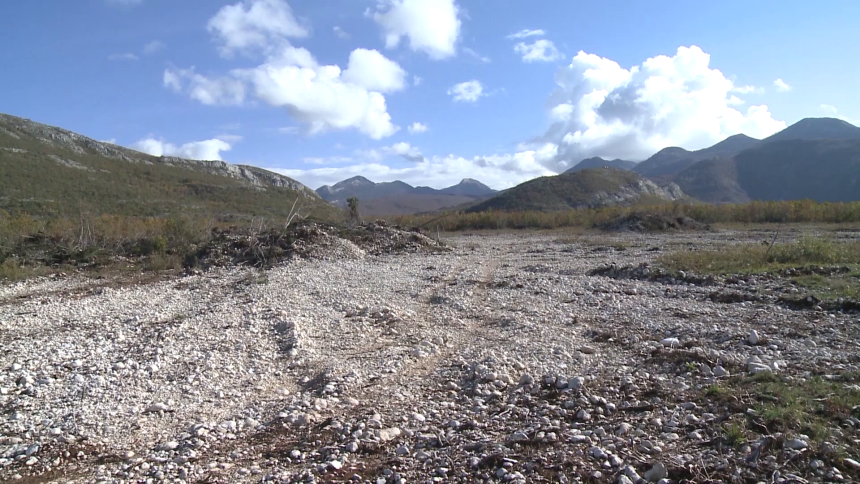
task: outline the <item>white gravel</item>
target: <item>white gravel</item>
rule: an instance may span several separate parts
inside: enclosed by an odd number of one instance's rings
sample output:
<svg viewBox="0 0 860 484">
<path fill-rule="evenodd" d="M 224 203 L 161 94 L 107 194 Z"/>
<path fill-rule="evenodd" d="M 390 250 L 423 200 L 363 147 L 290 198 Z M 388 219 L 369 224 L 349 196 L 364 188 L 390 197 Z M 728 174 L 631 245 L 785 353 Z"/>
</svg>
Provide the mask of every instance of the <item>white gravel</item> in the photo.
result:
<svg viewBox="0 0 860 484">
<path fill-rule="evenodd" d="M 353 479 L 359 482 L 568 482 L 583 479 L 611 482 L 689 478 L 703 480 L 707 474 L 781 482 L 796 474 L 809 481 L 850 481 L 856 454 L 840 466 L 790 457 L 810 450 L 802 435 L 785 436 L 785 453 L 752 465 L 740 464 L 757 446 L 735 451 L 709 446 L 719 432 L 718 416 L 691 395 L 735 372 L 771 372 L 794 377 L 855 371 L 859 368 L 858 315 L 794 310 L 762 302 L 716 303 L 708 299 L 713 287 L 588 276 L 587 271 L 608 263 L 634 265 L 651 260 L 668 244 L 707 246 L 725 235 L 623 236 L 633 246 L 625 250 L 600 248 L 605 236 L 567 240 L 559 235 L 461 235 L 448 240 L 456 249 L 449 253 L 370 256 L 337 260 L 297 260 L 262 273 L 242 268 L 218 269 L 199 275 L 136 284 L 71 276 L 0 286 L 0 480 L 33 477 L 80 482 L 201 482 L 324 482 Z M 692 363 L 696 372 L 678 371 L 677 359 Z M 859 438 L 850 425 L 840 430 L 846 438 Z"/>
</svg>

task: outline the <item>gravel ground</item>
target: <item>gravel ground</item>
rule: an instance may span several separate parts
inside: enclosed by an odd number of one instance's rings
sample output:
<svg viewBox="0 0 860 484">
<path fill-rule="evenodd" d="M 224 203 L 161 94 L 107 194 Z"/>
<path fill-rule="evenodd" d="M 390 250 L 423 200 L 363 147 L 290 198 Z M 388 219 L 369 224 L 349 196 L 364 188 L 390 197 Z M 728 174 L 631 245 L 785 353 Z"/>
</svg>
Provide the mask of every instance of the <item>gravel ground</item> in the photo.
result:
<svg viewBox="0 0 860 484">
<path fill-rule="evenodd" d="M 835 375 L 860 369 L 859 314 L 790 309 L 764 299 L 714 303 L 712 286 L 675 280 L 619 279 L 587 274 L 608 264 L 639 266 L 671 246 L 701 248 L 725 239 L 759 241 L 768 237 L 755 231 L 663 235 L 623 235 L 574 237 L 557 234 L 482 234 L 451 237 L 452 252 L 358 256 L 333 260 L 296 260 L 263 272 L 239 268 L 214 269 L 203 274 L 134 283 L 67 276 L 0 286 L 0 480 L 84 482 L 566 482 L 582 480 L 601 482 L 850 482 L 860 478 L 857 450 L 859 419 L 849 416 L 821 443 L 808 436 L 752 433 L 742 445 L 727 445 L 723 425 L 745 411 L 709 401 L 704 389 L 739 374 L 766 372 L 794 381 L 814 375 Z M 735 281 L 731 292 L 756 292 L 754 282 L 740 288 Z"/>
</svg>

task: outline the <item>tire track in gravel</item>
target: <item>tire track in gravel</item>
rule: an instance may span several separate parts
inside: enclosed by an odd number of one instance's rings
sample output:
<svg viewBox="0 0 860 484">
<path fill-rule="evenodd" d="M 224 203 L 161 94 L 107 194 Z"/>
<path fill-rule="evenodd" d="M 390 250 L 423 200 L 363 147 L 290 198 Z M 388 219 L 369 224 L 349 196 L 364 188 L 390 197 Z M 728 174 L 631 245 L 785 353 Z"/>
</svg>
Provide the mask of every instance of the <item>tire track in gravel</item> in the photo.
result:
<svg viewBox="0 0 860 484">
<path fill-rule="evenodd" d="M 429 378 L 439 369 L 441 364 L 456 354 L 462 353 L 466 346 L 472 344 L 480 344 L 479 330 L 485 329 L 486 318 L 480 315 L 471 314 L 462 319 L 464 325 L 457 328 L 451 328 L 446 337 L 445 346 L 440 348 L 436 353 L 413 361 L 408 367 L 401 369 L 396 376 L 386 379 L 383 385 L 379 385 L 375 393 L 393 388 L 408 386 L 405 382 L 414 381 L 425 385 Z M 499 257 L 486 261 L 479 261 L 482 266 L 481 276 L 477 284 L 477 288 L 468 299 L 473 303 L 480 301 L 486 304 L 488 296 L 489 287 L 495 278 L 496 272 L 503 259 L 507 256 L 507 253 Z M 446 279 L 435 286 L 431 294 L 427 299 L 427 304 L 422 315 L 425 321 L 439 326 L 449 326 L 444 322 L 438 321 L 432 310 L 433 304 L 429 301 L 458 278 L 473 261 L 463 260 L 457 264 Z M 492 310 L 486 307 L 481 312 Z M 369 395 L 365 395 L 365 400 Z"/>
</svg>

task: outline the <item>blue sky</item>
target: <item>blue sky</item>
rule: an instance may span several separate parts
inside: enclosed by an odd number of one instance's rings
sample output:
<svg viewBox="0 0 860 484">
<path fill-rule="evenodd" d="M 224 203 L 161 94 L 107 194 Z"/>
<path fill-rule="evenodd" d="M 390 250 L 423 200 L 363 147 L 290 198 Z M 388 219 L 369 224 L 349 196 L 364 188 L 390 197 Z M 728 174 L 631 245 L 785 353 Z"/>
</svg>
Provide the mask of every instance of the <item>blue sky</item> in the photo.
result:
<svg viewBox="0 0 860 484">
<path fill-rule="evenodd" d="M 1 111 L 149 152 L 250 164 L 280 171 L 314 188 L 359 174 L 378 182 L 399 179 L 416 185 L 447 186 L 469 176 L 501 189 L 537 176 L 556 173 L 589 156 L 641 160 L 667 145 L 698 149 L 740 132 L 762 138 L 804 117 L 835 116 L 857 123 L 860 118 L 860 44 L 856 35 L 860 3 L 852 1 L 615 2 L 448 0 L 83 0 L 5 1 L 0 8 Z"/>
</svg>

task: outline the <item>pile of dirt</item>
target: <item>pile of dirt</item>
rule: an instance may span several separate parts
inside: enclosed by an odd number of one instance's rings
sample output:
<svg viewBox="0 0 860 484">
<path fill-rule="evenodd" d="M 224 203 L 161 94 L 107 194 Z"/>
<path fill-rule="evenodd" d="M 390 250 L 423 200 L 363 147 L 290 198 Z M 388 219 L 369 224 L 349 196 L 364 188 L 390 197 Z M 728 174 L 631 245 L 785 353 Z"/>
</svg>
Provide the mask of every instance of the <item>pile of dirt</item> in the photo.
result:
<svg viewBox="0 0 860 484">
<path fill-rule="evenodd" d="M 445 246 L 415 229 L 405 230 L 398 226 L 389 226 L 381 221 L 352 227 L 341 227 L 310 223 L 298 224 L 282 230 L 272 229 L 256 233 L 246 230 L 227 229 L 214 231 L 212 238 L 195 252 L 187 257 L 184 263 L 185 268 L 221 266 L 234 264 L 267 267 L 281 261 L 296 258 L 334 260 L 362 259 L 367 254 L 376 255 L 448 250 Z"/>
<path fill-rule="evenodd" d="M 710 226 L 702 224 L 687 216 L 677 217 L 673 217 L 665 215 L 636 213 L 632 213 L 622 218 L 603 224 L 598 224 L 595 228 L 606 231 L 615 232 L 652 232 L 685 231 L 710 230 Z"/>
</svg>

